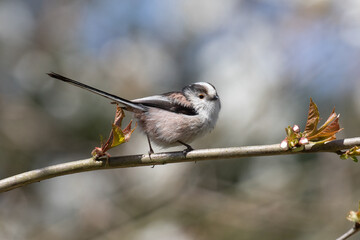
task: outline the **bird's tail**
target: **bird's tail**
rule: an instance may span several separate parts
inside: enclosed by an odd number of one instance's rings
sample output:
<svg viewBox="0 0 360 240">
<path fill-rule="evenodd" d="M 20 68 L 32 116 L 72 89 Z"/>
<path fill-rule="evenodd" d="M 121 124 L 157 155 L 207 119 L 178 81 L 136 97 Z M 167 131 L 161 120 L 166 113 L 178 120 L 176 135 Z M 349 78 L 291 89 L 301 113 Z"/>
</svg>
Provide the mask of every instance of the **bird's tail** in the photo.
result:
<svg viewBox="0 0 360 240">
<path fill-rule="evenodd" d="M 137 110 L 144 111 L 147 109 L 141 104 L 132 102 L 132 101 L 125 99 L 109 93 L 103 91 L 87 85 L 74 80 L 68 78 L 56 73 L 52 72 L 47 74 L 54 79 L 57 79 L 73 85 L 84 89 L 104 97 L 121 104 L 127 107 L 130 107 L 126 110 L 133 110 L 131 109 Z"/>
</svg>

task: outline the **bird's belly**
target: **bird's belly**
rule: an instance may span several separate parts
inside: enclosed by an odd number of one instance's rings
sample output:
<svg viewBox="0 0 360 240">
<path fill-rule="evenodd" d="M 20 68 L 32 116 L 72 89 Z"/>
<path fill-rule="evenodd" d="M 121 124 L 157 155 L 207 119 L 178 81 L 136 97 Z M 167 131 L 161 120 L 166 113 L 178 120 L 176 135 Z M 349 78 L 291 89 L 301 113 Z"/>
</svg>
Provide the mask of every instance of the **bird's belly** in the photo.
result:
<svg viewBox="0 0 360 240">
<path fill-rule="evenodd" d="M 142 129 L 149 137 L 152 141 L 161 146 L 170 146 L 175 144 L 179 141 L 189 143 L 198 137 L 204 134 L 210 130 L 207 122 L 197 115 L 191 115 L 179 114 L 159 109 L 151 108 L 148 112 L 134 115 L 139 120 L 139 124 Z"/>
</svg>

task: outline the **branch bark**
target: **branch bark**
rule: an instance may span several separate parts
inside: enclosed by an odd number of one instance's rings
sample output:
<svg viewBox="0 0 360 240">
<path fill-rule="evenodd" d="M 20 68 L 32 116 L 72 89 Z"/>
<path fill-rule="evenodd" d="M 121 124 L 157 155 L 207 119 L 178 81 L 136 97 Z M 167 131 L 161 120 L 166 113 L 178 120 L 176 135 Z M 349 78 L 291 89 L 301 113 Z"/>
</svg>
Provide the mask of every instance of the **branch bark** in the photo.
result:
<svg viewBox="0 0 360 240">
<path fill-rule="evenodd" d="M 341 150 L 345 150 L 360 144 L 360 137 L 354 138 L 342 139 L 323 144 L 316 145 L 310 144 L 306 145 L 304 150 L 298 152 L 294 152 L 290 150 L 284 150 L 280 148 L 280 144 L 223 148 L 205 149 L 189 151 L 186 155 L 182 151 L 178 152 L 168 152 L 151 154 L 151 158 L 147 155 L 135 155 L 111 157 L 108 160 L 102 159 L 96 161 L 91 158 L 87 159 L 54 165 L 35 170 L 29 171 L 0 180 L 0 192 L 4 192 L 33 183 L 59 176 L 89 171 L 107 169 L 145 166 L 162 165 L 170 163 L 175 163 L 208 160 L 216 160 L 248 157 L 278 155 L 321 152 L 337 152 Z"/>
<path fill-rule="evenodd" d="M 349 238 L 353 235 L 360 230 L 360 225 L 359 223 L 355 223 L 353 227 L 347 232 L 340 237 L 335 240 L 344 240 Z"/>
</svg>

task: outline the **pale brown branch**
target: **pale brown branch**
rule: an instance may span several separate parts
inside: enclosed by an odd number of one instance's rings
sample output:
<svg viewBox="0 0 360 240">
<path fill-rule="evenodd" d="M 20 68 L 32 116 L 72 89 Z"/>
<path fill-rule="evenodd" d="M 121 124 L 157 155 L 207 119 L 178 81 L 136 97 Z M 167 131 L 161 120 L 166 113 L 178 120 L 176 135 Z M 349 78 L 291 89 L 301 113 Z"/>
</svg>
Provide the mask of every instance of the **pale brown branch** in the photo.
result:
<svg viewBox="0 0 360 240">
<path fill-rule="evenodd" d="M 360 225 L 359 223 L 355 223 L 353 227 L 348 231 L 344 234 L 335 240 L 343 240 L 347 239 L 353 235 L 360 230 Z"/>
<path fill-rule="evenodd" d="M 248 157 L 291 154 L 321 152 L 337 152 L 341 150 L 345 150 L 360 144 L 360 137 L 353 138 L 337 140 L 324 144 L 314 145 L 312 144 L 306 145 L 304 150 L 299 152 L 293 152 L 290 150 L 284 150 L 280 148 L 280 144 L 223 148 L 206 149 L 196 150 L 187 153 L 186 155 L 182 152 L 168 152 L 155 154 L 151 154 L 151 158 L 147 155 L 135 155 L 114 157 L 110 157 L 108 161 L 104 160 L 96 161 L 90 158 L 82 160 L 59 164 L 39 169 L 26 172 L 0 180 L 0 192 L 4 192 L 36 182 L 55 177 L 70 174 L 88 171 L 106 169 L 161 165 L 171 163 L 175 163 L 206 160 L 216 160 Z"/>
</svg>

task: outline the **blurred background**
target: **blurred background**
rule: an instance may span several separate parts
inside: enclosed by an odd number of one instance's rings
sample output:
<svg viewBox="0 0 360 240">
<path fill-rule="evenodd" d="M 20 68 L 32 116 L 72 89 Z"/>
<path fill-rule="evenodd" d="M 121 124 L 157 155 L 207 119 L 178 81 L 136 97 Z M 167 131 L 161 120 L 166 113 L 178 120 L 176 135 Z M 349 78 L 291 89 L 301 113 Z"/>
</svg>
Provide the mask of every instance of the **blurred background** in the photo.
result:
<svg viewBox="0 0 360 240">
<path fill-rule="evenodd" d="M 51 165 L 90 157 L 91 150 L 100 144 L 99 135 L 108 136 L 116 109 L 108 100 L 50 78 L 45 73 L 53 71 L 129 99 L 180 89 L 187 84 L 198 81 L 206 81 L 215 85 L 222 100 L 222 108 L 217 126 L 212 133 L 192 143 L 195 148 L 223 147 L 280 143 L 285 136 L 284 128 L 297 123 L 304 130 L 310 96 L 317 103 L 323 120 L 327 118 L 335 105 L 337 113 L 341 113 L 340 124 L 344 129 L 337 138 L 360 136 L 360 2 L 356 0 L 290 0 L 198 0 L 175 0 L 167 1 L 153 0 L 53 1 L 35 0 L 31 1 L 1 0 L 0 8 L 0 178 Z M 0 194 L 0 234 L 2 239 L 131 239 L 140 240 L 163 239 L 187 240 L 196 239 L 334 239 L 353 226 L 345 218 L 349 210 L 356 210 L 360 196 L 360 165 L 349 160 L 344 161 L 334 154 L 323 153 L 307 155 L 282 156 L 172 164 L 162 166 L 96 171 L 59 177 Z M 130 141 L 110 151 L 113 156 L 148 153 L 146 137 L 137 129 Z M 127 114 L 126 122 L 132 118 L 131 114 Z"/>
</svg>

